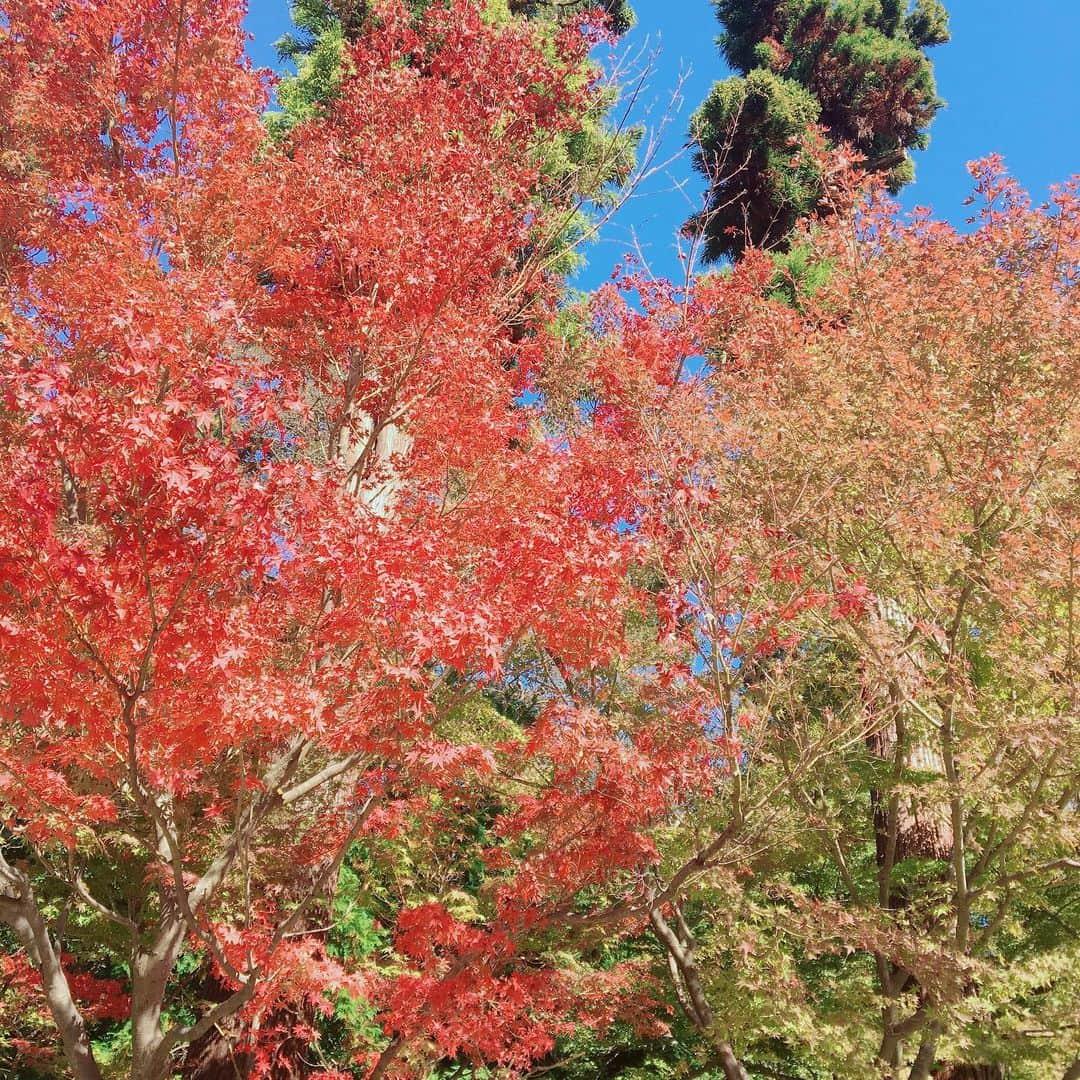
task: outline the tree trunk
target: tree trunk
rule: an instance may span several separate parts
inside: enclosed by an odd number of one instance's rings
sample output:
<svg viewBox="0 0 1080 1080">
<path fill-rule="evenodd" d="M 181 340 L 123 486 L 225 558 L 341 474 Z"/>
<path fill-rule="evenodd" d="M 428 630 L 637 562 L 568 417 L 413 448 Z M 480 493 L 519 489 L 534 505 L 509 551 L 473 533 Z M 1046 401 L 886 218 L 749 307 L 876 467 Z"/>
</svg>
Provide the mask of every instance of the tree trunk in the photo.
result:
<svg viewBox="0 0 1080 1080">
<path fill-rule="evenodd" d="M 909 1080 L 930 1080 L 936 1056 L 938 1042 L 940 1035 L 940 1030 L 937 1025 L 933 1025 L 925 1032 L 909 1076 Z"/>
<path fill-rule="evenodd" d="M 905 653 L 904 642 L 910 618 L 892 603 L 880 599 L 870 628 L 880 655 L 903 657 L 896 665 L 879 672 L 864 664 L 861 670 L 863 704 L 870 716 L 879 711 L 886 723 L 873 727 L 865 742 L 870 753 L 884 763 L 891 763 L 892 781 L 898 784 L 905 770 L 913 769 L 945 775 L 945 761 L 939 749 L 926 739 L 909 738 L 904 715 L 904 698 L 918 685 L 921 675 L 919 659 Z M 878 905 L 885 911 L 905 907 L 904 891 L 894 888 L 893 871 L 900 861 L 913 857 L 944 862 L 951 858 L 954 839 L 949 805 L 919 806 L 914 799 L 872 788 L 870 795 L 878 877 Z M 909 974 L 893 965 L 885 956 L 877 956 L 879 989 L 886 1000 L 882 1010 L 882 1039 L 878 1057 L 890 1078 L 899 1078 L 903 1058 L 903 1041 L 894 1030 L 898 1020 L 895 1001 Z M 912 1071 L 911 1077 L 928 1077 L 933 1063 L 933 1048 L 927 1047 L 930 1059 L 923 1074 Z"/>
<path fill-rule="evenodd" d="M 655 934 L 667 951 L 676 994 L 685 1012 L 698 1030 L 715 1040 L 715 1016 L 706 995 L 696 963 L 696 941 L 677 904 L 672 904 L 675 920 L 674 928 L 667 920 L 658 906 L 649 911 L 650 922 Z M 714 1041 L 715 1055 L 724 1072 L 726 1080 L 750 1080 L 749 1075 L 742 1066 L 729 1043 L 725 1041 Z"/>
<path fill-rule="evenodd" d="M 722 1042 L 717 1045 L 717 1056 L 725 1075 L 726 1080 L 751 1080 L 729 1043 Z"/>
<path fill-rule="evenodd" d="M 902 1043 L 895 1033 L 895 1026 L 898 1021 L 896 1006 L 890 1002 L 883 1008 L 882 1021 L 883 1034 L 881 1045 L 878 1052 L 878 1059 L 887 1071 L 885 1075 L 891 1080 L 897 1080 L 902 1063 Z M 889 963 L 881 958 L 880 963 Z"/>
<path fill-rule="evenodd" d="M 167 922 L 151 949 L 138 951 L 132 964 L 132 987 L 131 1010 L 132 1036 L 132 1080 L 164 1080 L 171 1072 L 170 1056 L 165 1049 L 165 1038 L 161 1023 L 165 990 L 185 937 L 185 929 L 182 920 L 177 919 Z"/>
<path fill-rule="evenodd" d="M 12 866 L 0 854 L 0 919 L 11 928 L 39 975 L 49 1009 L 61 1037 L 64 1053 L 75 1080 L 102 1080 L 100 1071 L 94 1058 L 84 1019 L 75 1002 L 60 960 L 60 952 L 39 909 L 29 881 L 21 871 Z"/>
</svg>

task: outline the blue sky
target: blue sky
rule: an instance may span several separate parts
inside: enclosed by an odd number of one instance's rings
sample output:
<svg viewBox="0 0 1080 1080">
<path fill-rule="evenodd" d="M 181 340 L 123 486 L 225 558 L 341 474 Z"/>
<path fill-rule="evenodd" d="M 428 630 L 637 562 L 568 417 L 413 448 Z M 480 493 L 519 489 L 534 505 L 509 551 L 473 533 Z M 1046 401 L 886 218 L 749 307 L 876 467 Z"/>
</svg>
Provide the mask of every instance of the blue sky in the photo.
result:
<svg viewBox="0 0 1080 1080">
<path fill-rule="evenodd" d="M 905 206 L 930 205 L 937 216 L 961 224 L 966 212 L 962 204 L 969 188 L 965 162 L 991 152 L 1002 152 L 1011 171 L 1039 199 L 1050 185 L 1080 170 L 1080 0 L 945 0 L 951 16 L 953 41 L 932 51 L 941 96 L 948 102 L 933 124 L 929 149 L 916 155 L 917 180 L 903 194 Z M 648 88 L 638 97 L 640 119 L 654 127 L 672 108 L 672 97 L 682 77 L 681 95 L 670 118 L 658 157 L 662 161 L 681 152 L 689 116 L 713 82 L 727 73 L 714 44 L 718 26 L 709 0 L 633 0 L 639 25 L 619 47 L 619 54 L 637 58 L 636 71 L 652 56 Z M 655 274 L 678 276 L 680 271 L 673 244 L 680 224 L 699 203 L 702 189 L 685 153 L 644 184 L 588 252 L 589 266 L 577 282 L 586 289 L 603 280 L 636 239 Z M 254 36 L 250 52 L 257 64 L 278 67 L 272 44 L 289 26 L 287 0 L 252 0 L 246 26 Z"/>
</svg>

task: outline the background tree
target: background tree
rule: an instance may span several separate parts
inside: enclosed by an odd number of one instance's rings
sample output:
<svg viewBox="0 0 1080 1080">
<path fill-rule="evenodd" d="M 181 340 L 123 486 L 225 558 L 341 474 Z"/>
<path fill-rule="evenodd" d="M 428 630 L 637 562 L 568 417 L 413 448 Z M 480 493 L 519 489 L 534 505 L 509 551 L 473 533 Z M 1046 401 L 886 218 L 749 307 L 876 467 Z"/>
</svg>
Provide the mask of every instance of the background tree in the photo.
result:
<svg viewBox="0 0 1080 1080">
<path fill-rule="evenodd" d="M 831 273 L 801 312 L 759 298 L 716 306 L 699 401 L 688 395 L 656 418 L 664 454 L 692 494 L 667 501 L 658 523 L 687 660 L 724 735 L 740 735 L 723 805 L 713 798 L 687 808 L 667 840 L 654 896 L 663 904 L 654 925 L 669 954 L 679 1000 L 710 1047 L 724 1037 L 744 1064 L 720 1063 L 728 1077 L 759 1068 L 805 1075 L 993 1075 L 947 1062 L 987 1062 L 1032 1077 L 1063 1071 L 1076 1055 L 1072 1036 L 1056 1022 L 1073 953 L 1049 928 L 1067 915 L 1077 881 L 1075 646 L 1072 637 L 1075 489 L 1076 186 L 1068 185 L 1037 211 L 992 160 L 976 169 L 981 227 L 968 237 L 921 217 L 902 227 L 891 204 L 842 209 L 798 238 Z M 736 288 L 769 280 L 769 261 L 754 254 L 728 274 L 699 282 L 686 316 Z M 812 748 L 831 735 L 828 752 L 818 758 Z"/>
<path fill-rule="evenodd" d="M 705 257 L 711 260 L 737 255 L 748 245 L 785 251 L 794 223 L 821 206 L 824 189 L 817 156 L 806 153 L 819 126 L 830 145 L 848 144 L 864 157 L 868 170 L 882 173 L 893 193 L 914 177 L 908 150 L 927 146 L 927 129 L 940 106 L 926 49 L 948 40 L 948 18 L 939 0 L 919 0 L 909 12 L 896 0 L 714 0 L 724 30 L 719 39 L 723 56 L 738 74 L 715 84 L 691 122 L 696 167 L 710 184 L 706 205 L 692 225 L 703 232 Z"/>
</svg>

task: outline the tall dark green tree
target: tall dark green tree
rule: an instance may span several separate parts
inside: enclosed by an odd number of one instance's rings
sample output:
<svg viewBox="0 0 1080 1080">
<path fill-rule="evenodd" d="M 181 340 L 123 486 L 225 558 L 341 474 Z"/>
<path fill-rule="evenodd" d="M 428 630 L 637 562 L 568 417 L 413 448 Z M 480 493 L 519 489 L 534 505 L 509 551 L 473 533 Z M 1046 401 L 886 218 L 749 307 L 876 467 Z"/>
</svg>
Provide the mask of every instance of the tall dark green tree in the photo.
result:
<svg viewBox="0 0 1080 1080">
<path fill-rule="evenodd" d="M 926 49 L 949 40 L 948 17 L 939 0 L 917 0 L 912 8 L 903 0 L 713 0 L 724 30 L 719 39 L 720 51 L 737 75 L 716 83 L 692 119 L 692 135 L 696 143 L 695 166 L 709 181 L 707 204 L 693 222 L 704 234 L 704 256 L 711 261 L 736 256 L 750 245 L 785 251 L 794 222 L 821 205 L 824 183 L 812 155 L 800 153 L 817 124 L 831 146 L 847 142 L 864 157 L 869 170 L 883 173 L 893 193 L 914 178 L 908 150 L 926 147 L 928 127 L 941 104 Z"/>
</svg>

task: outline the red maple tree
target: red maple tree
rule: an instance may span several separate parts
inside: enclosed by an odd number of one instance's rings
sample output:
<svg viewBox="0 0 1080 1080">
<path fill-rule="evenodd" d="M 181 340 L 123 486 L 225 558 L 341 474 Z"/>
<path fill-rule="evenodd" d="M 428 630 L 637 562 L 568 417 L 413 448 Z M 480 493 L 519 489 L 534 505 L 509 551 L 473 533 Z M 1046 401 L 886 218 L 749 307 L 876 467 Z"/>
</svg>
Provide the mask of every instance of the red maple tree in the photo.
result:
<svg viewBox="0 0 1080 1080">
<path fill-rule="evenodd" d="M 529 251 L 548 224 L 537 196 L 546 142 L 575 126 L 594 87 L 579 74 L 591 38 L 574 26 L 548 47 L 528 25 L 489 26 L 471 2 L 434 7 L 420 23 L 392 2 L 349 55 L 349 75 L 332 112 L 272 146 L 259 122 L 268 87 L 243 57 L 242 6 L 232 0 L 112 0 L 63 7 L 20 0 L 3 5 L 0 225 L 4 349 L 0 534 L 3 855 L 0 912 L 38 973 L 72 1073 L 99 1077 L 74 979 L 82 958 L 62 955 L 63 909 L 77 908 L 116 939 L 112 955 L 127 970 L 133 1078 L 164 1077 L 184 1048 L 239 1011 L 263 1015 L 290 1000 L 321 1009 L 343 987 L 374 1001 L 387 1039 L 370 1049 L 372 1075 L 404 1069 L 416 1044 L 520 1065 L 550 1048 L 575 994 L 585 1022 L 607 1022 L 594 985 L 523 948 L 546 910 L 639 859 L 647 842 L 632 835 L 675 789 L 645 769 L 636 782 L 644 796 L 616 850 L 597 839 L 599 790 L 574 792 L 617 739 L 575 709 L 545 718 L 525 745 L 470 742 L 445 727 L 524 643 L 582 671 L 619 652 L 629 546 L 597 481 L 605 460 L 588 438 L 555 439 L 520 398 L 558 342 L 545 331 L 558 292 Z M 303 933 L 353 843 L 437 830 L 443 803 L 476 806 L 520 761 L 550 748 L 567 804 L 594 832 L 557 866 L 500 864 L 482 925 L 455 919 L 441 902 L 407 903 L 394 930 L 398 972 L 347 972 Z M 171 1012 L 173 966 L 185 948 L 205 956 L 229 992 L 190 1023 Z M 510 801 L 495 847 L 509 851 L 538 822 L 528 800 Z"/>
</svg>

